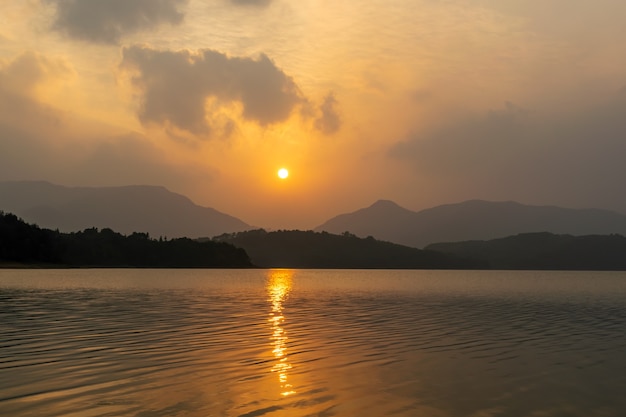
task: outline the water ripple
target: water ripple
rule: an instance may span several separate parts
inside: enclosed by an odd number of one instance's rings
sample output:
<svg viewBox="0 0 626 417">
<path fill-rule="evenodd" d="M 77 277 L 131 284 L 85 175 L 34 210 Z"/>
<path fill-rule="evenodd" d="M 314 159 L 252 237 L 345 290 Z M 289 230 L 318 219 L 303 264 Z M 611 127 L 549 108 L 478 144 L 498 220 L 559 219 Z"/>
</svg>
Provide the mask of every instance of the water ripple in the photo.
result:
<svg viewBox="0 0 626 417">
<path fill-rule="evenodd" d="M 197 271 L 171 271 L 195 283 L 173 288 L 84 286 L 90 275 L 85 271 L 80 285 L 36 287 L 0 284 L 0 415 L 15 416 L 276 416 L 416 416 L 508 416 L 527 415 L 618 416 L 626 407 L 622 394 L 626 387 L 626 299 L 611 280 L 605 292 L 568 293 L 565 281 L 563 293 L 523 290 L 513 282 L 489 291 L 477 277 L 463 288 L 457 279 L 442 290 L 440 281 L 451 272 L 438 276 L 415 274 L 415 281 L 406 281 L 406 272 L 378 271 L 378 279 L 391 281 L 386 290 L 366 272 L 360 282 L 352 272 L 323 272 L 278 270 L 233 272 L 232 282 L 215 284 L 210 276 L 227 272 L 208 271 L 200 280 Z M 143 273 L 149 279 L 152 271 L 134 271 L 133 282 L 139 282 Z M 336 287 L 342 278 L 352 286 Z M 423 279 L 421 288 L 414 282 Z"/>
</svg>

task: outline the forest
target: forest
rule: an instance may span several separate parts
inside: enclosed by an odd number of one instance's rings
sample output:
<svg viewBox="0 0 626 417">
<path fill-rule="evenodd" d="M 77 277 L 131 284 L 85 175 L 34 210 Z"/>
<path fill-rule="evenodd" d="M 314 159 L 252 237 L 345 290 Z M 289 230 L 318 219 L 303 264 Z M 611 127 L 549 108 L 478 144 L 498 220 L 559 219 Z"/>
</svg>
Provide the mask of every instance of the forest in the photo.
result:
<svg viewBox="0 0 626 417">
<path fill-rule="evenodd" d="M 212 241 L 227 242 L 245 249 L 254 264 L 263 267 L 298 268 L 408 269 L 474 269 L 486 266 L 485 262 L 465 259 L 456 255 L 446 254 L 429 250 L 424 250 L 377 240 L 372 237 L 360 238 L 348 232 L 339 235 L 322 232 L 291 230 L 267 231 L 260 229 L 223 235 L 215 237 Z"/>
<path fill-rule="evenodd" d="M 562 235 L 545 232 L 520 234 L 498 239 L 431 244 L 425 248 L 428 249 L 484 262 L 488 268 L 493 269 L 575 270 L 626 270 L 626 237 L 617 234 L 605 235 L 588 235 L 582 236 Z"/>
<path fill-rule="evenodd" d="M 559 235 L 546 232 L 521 234 L 500 239 L 431 244 L 423 250 L 371 238 L 360 238 L 348 232 L 339 235 L 322 232 L 291 230 L 267 231 L 260 229 L 195 240 L 184 238 L 152 238 L 149 234 L 136 232 L 124 235 L 107 228 L 89 228 L 78 232 L 64 233 L 28 224 L 13 214 L 0 212 L 0 267 L 105 267 L 172 268 L 247 268 L 252 267 L 277 268 L 429 269 L 525 269 L 548 270 L 626 270 L 626 238 L 618 234 L 578 236 Z"/>
<path fill-rule="evenodd" d="M 28 224 L 13 214 L 0 212 L 0 265 L 9 266 L 76 267 L 127 267 L 176 268 L 245 268 L 253 266 L 248 256 L 244 250 L 227 243 L 210 241 L 200 242 L 186 238 L 168 239 L 160 238 L 154 239 L 145 233 L 133 233 L 126 236 L 107 228 L 102 229 L 92 228 L 77 232 L 63 233 Z"/>
</svg>

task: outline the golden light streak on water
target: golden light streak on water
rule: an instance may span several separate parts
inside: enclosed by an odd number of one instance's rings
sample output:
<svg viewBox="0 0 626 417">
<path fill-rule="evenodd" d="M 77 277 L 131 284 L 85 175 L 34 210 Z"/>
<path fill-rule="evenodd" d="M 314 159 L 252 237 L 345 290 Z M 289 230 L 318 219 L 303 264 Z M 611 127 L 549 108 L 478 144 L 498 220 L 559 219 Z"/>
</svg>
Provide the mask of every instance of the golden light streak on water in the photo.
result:
<svg viewBox="0 0 626 417">
<path fill-rule="evenodd" d="M 288 396 L 296 393 L 292 386 L 288 381 L 288 372 L 292 367 L 288 360 L 287 347 L 288 335 L 282 326 L 285 320 L 283 313 L 283 302 L 287 297 L 291 288 L 293 274 L 293 270 L 270 270 L 268 279 L 267 290 L 271 304 L 271 310 L 268 321 L 270 322 L 272 329 L 272 336 L 273 352 L 276 362 L 271 368 L 271 372 L 278 374 L 279 384 L 282 396 Z"/>
</svg>

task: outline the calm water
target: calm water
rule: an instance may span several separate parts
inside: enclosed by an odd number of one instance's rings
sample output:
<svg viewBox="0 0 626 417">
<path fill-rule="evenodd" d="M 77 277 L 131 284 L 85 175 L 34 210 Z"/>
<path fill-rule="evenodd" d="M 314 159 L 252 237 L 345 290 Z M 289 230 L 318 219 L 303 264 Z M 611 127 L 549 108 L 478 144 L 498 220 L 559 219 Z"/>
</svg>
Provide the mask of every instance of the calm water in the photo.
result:
<svg viewBox="0 0 626 417">
<path fill-rule="evenodd" d="M 214 270 L 0 270 L 0 416 L 242 416 L 435 416 L 484 417 L 499 416 L 626 416 L 626 274 L 586 272 L 410 271 Z"/>
</svg>

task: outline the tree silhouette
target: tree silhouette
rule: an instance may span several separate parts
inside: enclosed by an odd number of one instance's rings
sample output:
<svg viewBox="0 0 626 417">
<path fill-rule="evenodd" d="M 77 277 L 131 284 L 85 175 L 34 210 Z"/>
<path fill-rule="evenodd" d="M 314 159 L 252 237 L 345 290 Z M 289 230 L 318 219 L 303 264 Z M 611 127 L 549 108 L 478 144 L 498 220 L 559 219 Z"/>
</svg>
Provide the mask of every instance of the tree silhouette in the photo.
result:
<svg viewBox="0 0 626 417">
<path fill-rule="evenodd" d="M 29 225 L 14 215 L 0 212 L 0 262 L 30 264 L 69 266 L 120 267 L 219 267 L 223 268 L 234 267 L 251 267 L 252 263 L 244 250 L 223 242 L 200 242 L 185 238 L 169 240 L 151 239 L 149 234 L 136 232 L 127 237 L 108 228 L 101 229 L 89 228 L 82 231 L 67 234 L 40 228 L 35 225 Z"/>
</svg>

